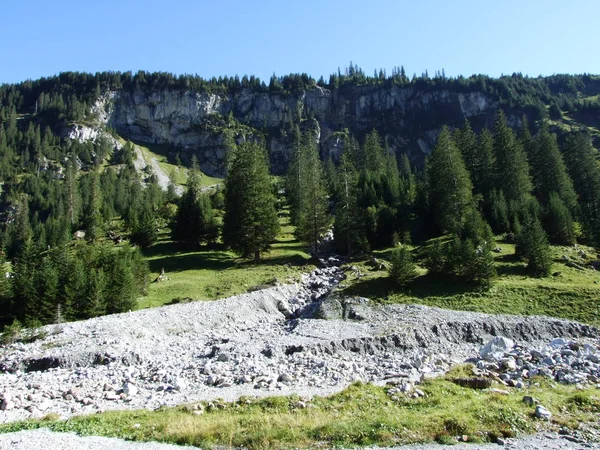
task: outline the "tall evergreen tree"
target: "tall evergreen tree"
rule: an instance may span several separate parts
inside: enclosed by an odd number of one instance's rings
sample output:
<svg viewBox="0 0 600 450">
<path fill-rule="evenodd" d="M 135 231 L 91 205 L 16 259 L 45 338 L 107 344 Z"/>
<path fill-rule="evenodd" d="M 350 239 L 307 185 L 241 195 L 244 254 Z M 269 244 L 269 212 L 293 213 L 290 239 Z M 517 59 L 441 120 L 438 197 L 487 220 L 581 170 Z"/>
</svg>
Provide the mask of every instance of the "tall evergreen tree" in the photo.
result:
<svg viewBox="0 0 600 450">
<path fill-rule="evenodd" d="M 268 167 L 266 150 L 263 145 L 253 142 L 246 142 L 238 147 L 232 162 L 230 170 L 225 180 L 225 213 L 223 223 L 223 240 L 225 244 L 244 257 L 254 256 L 255 263 L 259 261 L 261 253 L 269 249 L 278 232 L 279 226 L 275 204 L 276 200 L 272 189 Z"/>
<path fill-rule="evenodd" d="M 509 206 L 509 215 L 512 217 L 518 217 L 526 206 L 529 201 L 533 187 L 529 173 L 529 166 L 526 155 L 522 146 L 515 138 L 514 133 L 508 125 L 504 113 L 499 109 L 495 120 L 494 133 L 495 176 L 496 174 L 495 185 L 498 190 L 502 190 Z"/>
<path fill-rule="evenodd" d="M 313 133 L 309 131 L 303 136 L 299 159 L 299 165 L 302 176 L 299 183 L 298 220 L 296 231 L 297 236 L 311 247 L 315 256 L 318 251 L 318 244 L 322 236 L 328 229 L 331 222 L 328 211 L 328 192 L 322 163 L 319 157 L 316 139 Z"/>
<path fill-rule="evenodd" d="M 472 180 L 474 187 L 474 193 L 483 196 L 484 199 L 488 199 L 494 185 L 494 165 L 495 165 L 493 149 L 493 136 L 487 128 L 482 130 L 478 140 L 478 145 L 477 145 L 473 163 Z"/>
<path fill-rule="evenodd" d="M 593 148 L 590 137 L 584 134 L 576 134 L 568 137 L 565 144 L 565 159 L 576 191 L 580 199 L 579 203 L 581 210 L 581 215 L 586 233 L 591 240 L 597 244 L 600 244 L 600 169 L 597 158 L 599 153 Z"/>
<path fill-rule="evenodd" d="M 531 165 L 535 187 L 535 194 L 542 206 L 548 205 L 552 193 L 556 193 L 573 215 L 575 213 L 577 205 L 577 197 L 571 180 L 568 174 L 554 134 L 550 134 L 547 127 L 543 127 L 536 138 L 532 147 Z"/>
<path fill-rule="evenodd" d="M 473 207 L 472 185 L 460 153 L 453 140 L 447 127 L 443 127 L 438 137 L 437 143 L 428 159 L 427 172 L 429 183 L 430 200 L 434 213 L 436 222 L 443 231 L 457 232 L 462 228 L 465 218 Z"/>
<path fill-rule="evenodd" d="M 552 260 L 547 235 L 537 217 L 529 216 L 523 225 L 517 237 L 516 253 L 527 260 L 527 268 L 529 272 L 536 276 L 543 277 L 550 275 Z"/>
<path fill-rule="evenodd" d="M 474 183 L 478 147 L 477 136 L 472 129 L 469 121 L 466 118 L 462 128 L 456 130 L 456 136 L 455 138 L 456 144 L 461 153 L 466 167 L 469 172 L 471 178 Z"/>
<path fill-rule="evenodd" d="M 381 142 L 381 138 L 377 130 L 373 129 L 366 137 L 363 146 L 363 159 L 361 167 L 362 167 L 370 171 L 377 172 L 384 169 L 386 161 L 384 148 Z"/>
<path fill-rule="evenodd" d="M 172 239 L 178 242 L 183 243 L 192 248 L 196 248 L 201 242 L 212 242 L 217 239 L 218 231 L 218 227 L 209 197 L 201 193 L 200 173 L 197 166 L 194 162 L 188 173 L 188 180 L 186 190 L 180 199 L 178 209 L 172 224 Z"/>
<path fill-rule="evenodd" d="M 102 232 L 103 224 L 101 210 L 102 200 L 98 174 L 95 170 L 89 173 L 89 184 L 90 188 L 89 195 L 84 211 L 84 227 L 86 235 L 86 239 L 90 242 L 94 242 L 98 240 Z"/>
<path fill-rule="evenodd" d="M 350 256 L 355 252 L 363 249 L 364 243 L 362 214 L 357 202 L 357 191 L 358 175 L 354 166 L 348 153 L 343 153 L 340 159 L 340 164 L 338 168 L 338 185 L 339 187 L 338 198 L 335 208 L 334 239 L 339 252 L 343 252 Z"/>
</svg>

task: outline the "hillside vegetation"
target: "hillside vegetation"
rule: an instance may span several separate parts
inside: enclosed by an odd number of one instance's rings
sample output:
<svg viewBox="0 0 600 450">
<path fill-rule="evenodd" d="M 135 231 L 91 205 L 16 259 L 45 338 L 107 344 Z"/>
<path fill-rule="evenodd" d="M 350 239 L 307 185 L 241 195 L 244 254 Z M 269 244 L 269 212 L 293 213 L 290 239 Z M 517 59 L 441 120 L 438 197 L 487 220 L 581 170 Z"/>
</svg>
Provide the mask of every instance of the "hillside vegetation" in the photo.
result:
<svg viewBox="0 0 600 450">
<path fill-rule="evenodd" d="M 1 322 L 37 325 L 183 301 L 223 297 L 268 284 L 289 282 L 317 262 L 313 257 L 335 252 L 349 259 L 349 280 L 344 292 L 394 302 L 417 302 L 460 309 L 527 314 L 548 314 L 597 324 L 596 247 L 600 241 L 600 170 L 596 148 L 599 78 L 589 74 L 531 78 L 516 74 L 496 79 L 484 76 L 448 78 L 442 73 L 409 77 L 402 67 L 368 76 L 355 64 L 324 81 L 301 74 L 271 79 L 268 85 L 253 77 L 202 79 L 195 77 L 144 73 L 67 74 L 0 87 L 1 262 L 9 275 L 0 281 Z M 244 116 L 235 106 L 225 116 L 210 113 L 189 129 L 210 133 L 211 154 L 225 155 L 212 165 L 227 174 L 224 179 L 209 177 L 200 170 L 207 153 L 202 148 L 132 142 L 98 120 L 97 104 L 111 92 L 189 91 L 229 96 L 234 105 L 249 94 L 284 104 L 313 89 L 326 89 L 358 103 L 364 94 L 402 88 L 417 97 L 481 94 L 493 110 L 483 110 L 469 121 L 462 109 L 439 110 L 439 105 L 423 102 L 418 110 L 359 108 L 362 118 L 349 116 L 347 123 L 332 123 L 343 116 L 322 117 L 303 103 L 282 117 L 279 125 Z M 416 157 L 412 149 L 399 144 L 399 129 L 413 140 L 435 130 L 435 145 L 430 154 Z M 269 162 L 287 163 L 285 178 L 269 175 Z M 390 264 L 368 272 L 362 264 L 374 255 Z M 73 125 L 87 129 L 90 139 L 64 138 Z M 329 158 L 331 138 L 336 142 L 335 158 Z M 358 279 L 352 273 L 367 272 Z"/>
</svg>

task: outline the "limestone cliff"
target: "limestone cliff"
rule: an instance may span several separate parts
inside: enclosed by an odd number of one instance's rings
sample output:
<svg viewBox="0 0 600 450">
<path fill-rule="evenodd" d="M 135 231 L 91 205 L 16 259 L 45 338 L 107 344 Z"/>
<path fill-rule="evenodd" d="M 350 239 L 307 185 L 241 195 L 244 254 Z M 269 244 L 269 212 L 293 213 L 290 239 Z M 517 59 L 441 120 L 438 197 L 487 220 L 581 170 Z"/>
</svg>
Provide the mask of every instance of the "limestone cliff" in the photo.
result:
<svg viewBox="0 0 600 450">
<path fill-rule="evenodd" d="M 215 119 L 227 117 L 244 128 L 234 127 L 239 139 L 264 133 L 267 139 L 273 171 L 278 174 L 284 172 L 291 153 L 289 138 L 284 131 L 286 125 L 302 118 L 314 118 L 317 122 L 321 150 L 324 157 L 338 157 L 341 145 L 333 133 L 347 128 L 360 139 L 375 127 L 387 141 L 391 149 L 397 153 L 407 152 L 414 161 L 420 161 L 431 149 L 442 124 L 459 125 L 468 117 L 476 128 L 489 125 L 497 107 L 495 100 L 480 92 L 465 93 L 439 89 L 420 89 L 414 86 L 372 86 L 353 86 L 332 90 L 317 86 L 299 93 L 286 95 L 248 89 L 226 94 L 178 90 L 125 90 L 104 92 L 91 111 L 99 125 L 107 125 L 125 138 L 146 143 L 167 144 L 179 149 L 184 158 L 194 153 L 198 156 L 203 170 L 212 175 L 222 175 L 223 145 L 223 131 L 227 126 Z M 95 139 L 98 131 L 73 128 L 69 132 L 72 138 Z"/>
</svg>

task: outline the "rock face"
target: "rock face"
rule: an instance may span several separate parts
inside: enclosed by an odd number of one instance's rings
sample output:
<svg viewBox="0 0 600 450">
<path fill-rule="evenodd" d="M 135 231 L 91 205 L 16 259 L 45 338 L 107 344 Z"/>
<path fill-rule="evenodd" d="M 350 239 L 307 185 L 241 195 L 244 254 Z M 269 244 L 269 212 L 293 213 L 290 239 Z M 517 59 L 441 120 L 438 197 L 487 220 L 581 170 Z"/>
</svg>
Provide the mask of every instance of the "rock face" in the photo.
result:
<svg viewBox="0 0 600 450">
<path fill-rule="evenodd" d="M 204 171 L 212 175 L 222 175 L 224 154 L 223 145 L 223 127 L 215 127 L 210 119 L 231 117 L 247 130 L 244 135 L 260 134 L 257 130 L 266 131 L 273 172 L 280 173 L 284 171 L 291 154 L 291 142 L 285 131 L 286 123 L 297 122 L 300 117 L 313 117 L 319 130 L 319 140 L 323 157 L 337 158 L 341 149 L 339 138 L 335 133 L 346 128 L 359 137 L 375 128 L 386 138 L 391 149 L 399 153 L 407 151 L 416 162 L 431 150 L 441 126 L 445 124 L 459 125 L 468 117 L 476 128 L 491 124 L 497 103 L 485 94 L 479 92 L 463 93 L 446 90 L 422 89 L 412 86 L 356 86 L 331 90 L 316 86 L 309 90 L 287 95 L 252 90 L 248 88 L 227 94 L 166 89 L 153 91 L 142 90 L 105 92 L 91 109 L 99 123 L 109 125 L 125 138 L 148 143 L 165 144 L 180 148 L 183 154 L 196 154 Z M 84 130 L 74 130 L 69 134 L 78 139 L 94 138 L 91 133 Z"/>
</svg>

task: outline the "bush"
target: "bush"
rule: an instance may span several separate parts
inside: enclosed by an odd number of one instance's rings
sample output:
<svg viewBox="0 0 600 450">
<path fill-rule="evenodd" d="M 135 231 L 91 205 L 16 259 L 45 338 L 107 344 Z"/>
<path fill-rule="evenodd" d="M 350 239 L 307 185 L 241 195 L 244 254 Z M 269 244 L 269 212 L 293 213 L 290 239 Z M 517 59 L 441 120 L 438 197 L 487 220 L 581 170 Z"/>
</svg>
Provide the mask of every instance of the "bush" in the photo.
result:
<svg viewBox="0 0 600 450">
<path fill-rule="evenodd" d="M 391 261 L 392 265 L 390 269 L 389 274 L 393 281 L 400 287 L 405 287 L 413 281 L 417 277 L 416 266 L 413 261 L 410 251 L 406 246 L 400 246 L 393 251 Z"/>
</svg>

